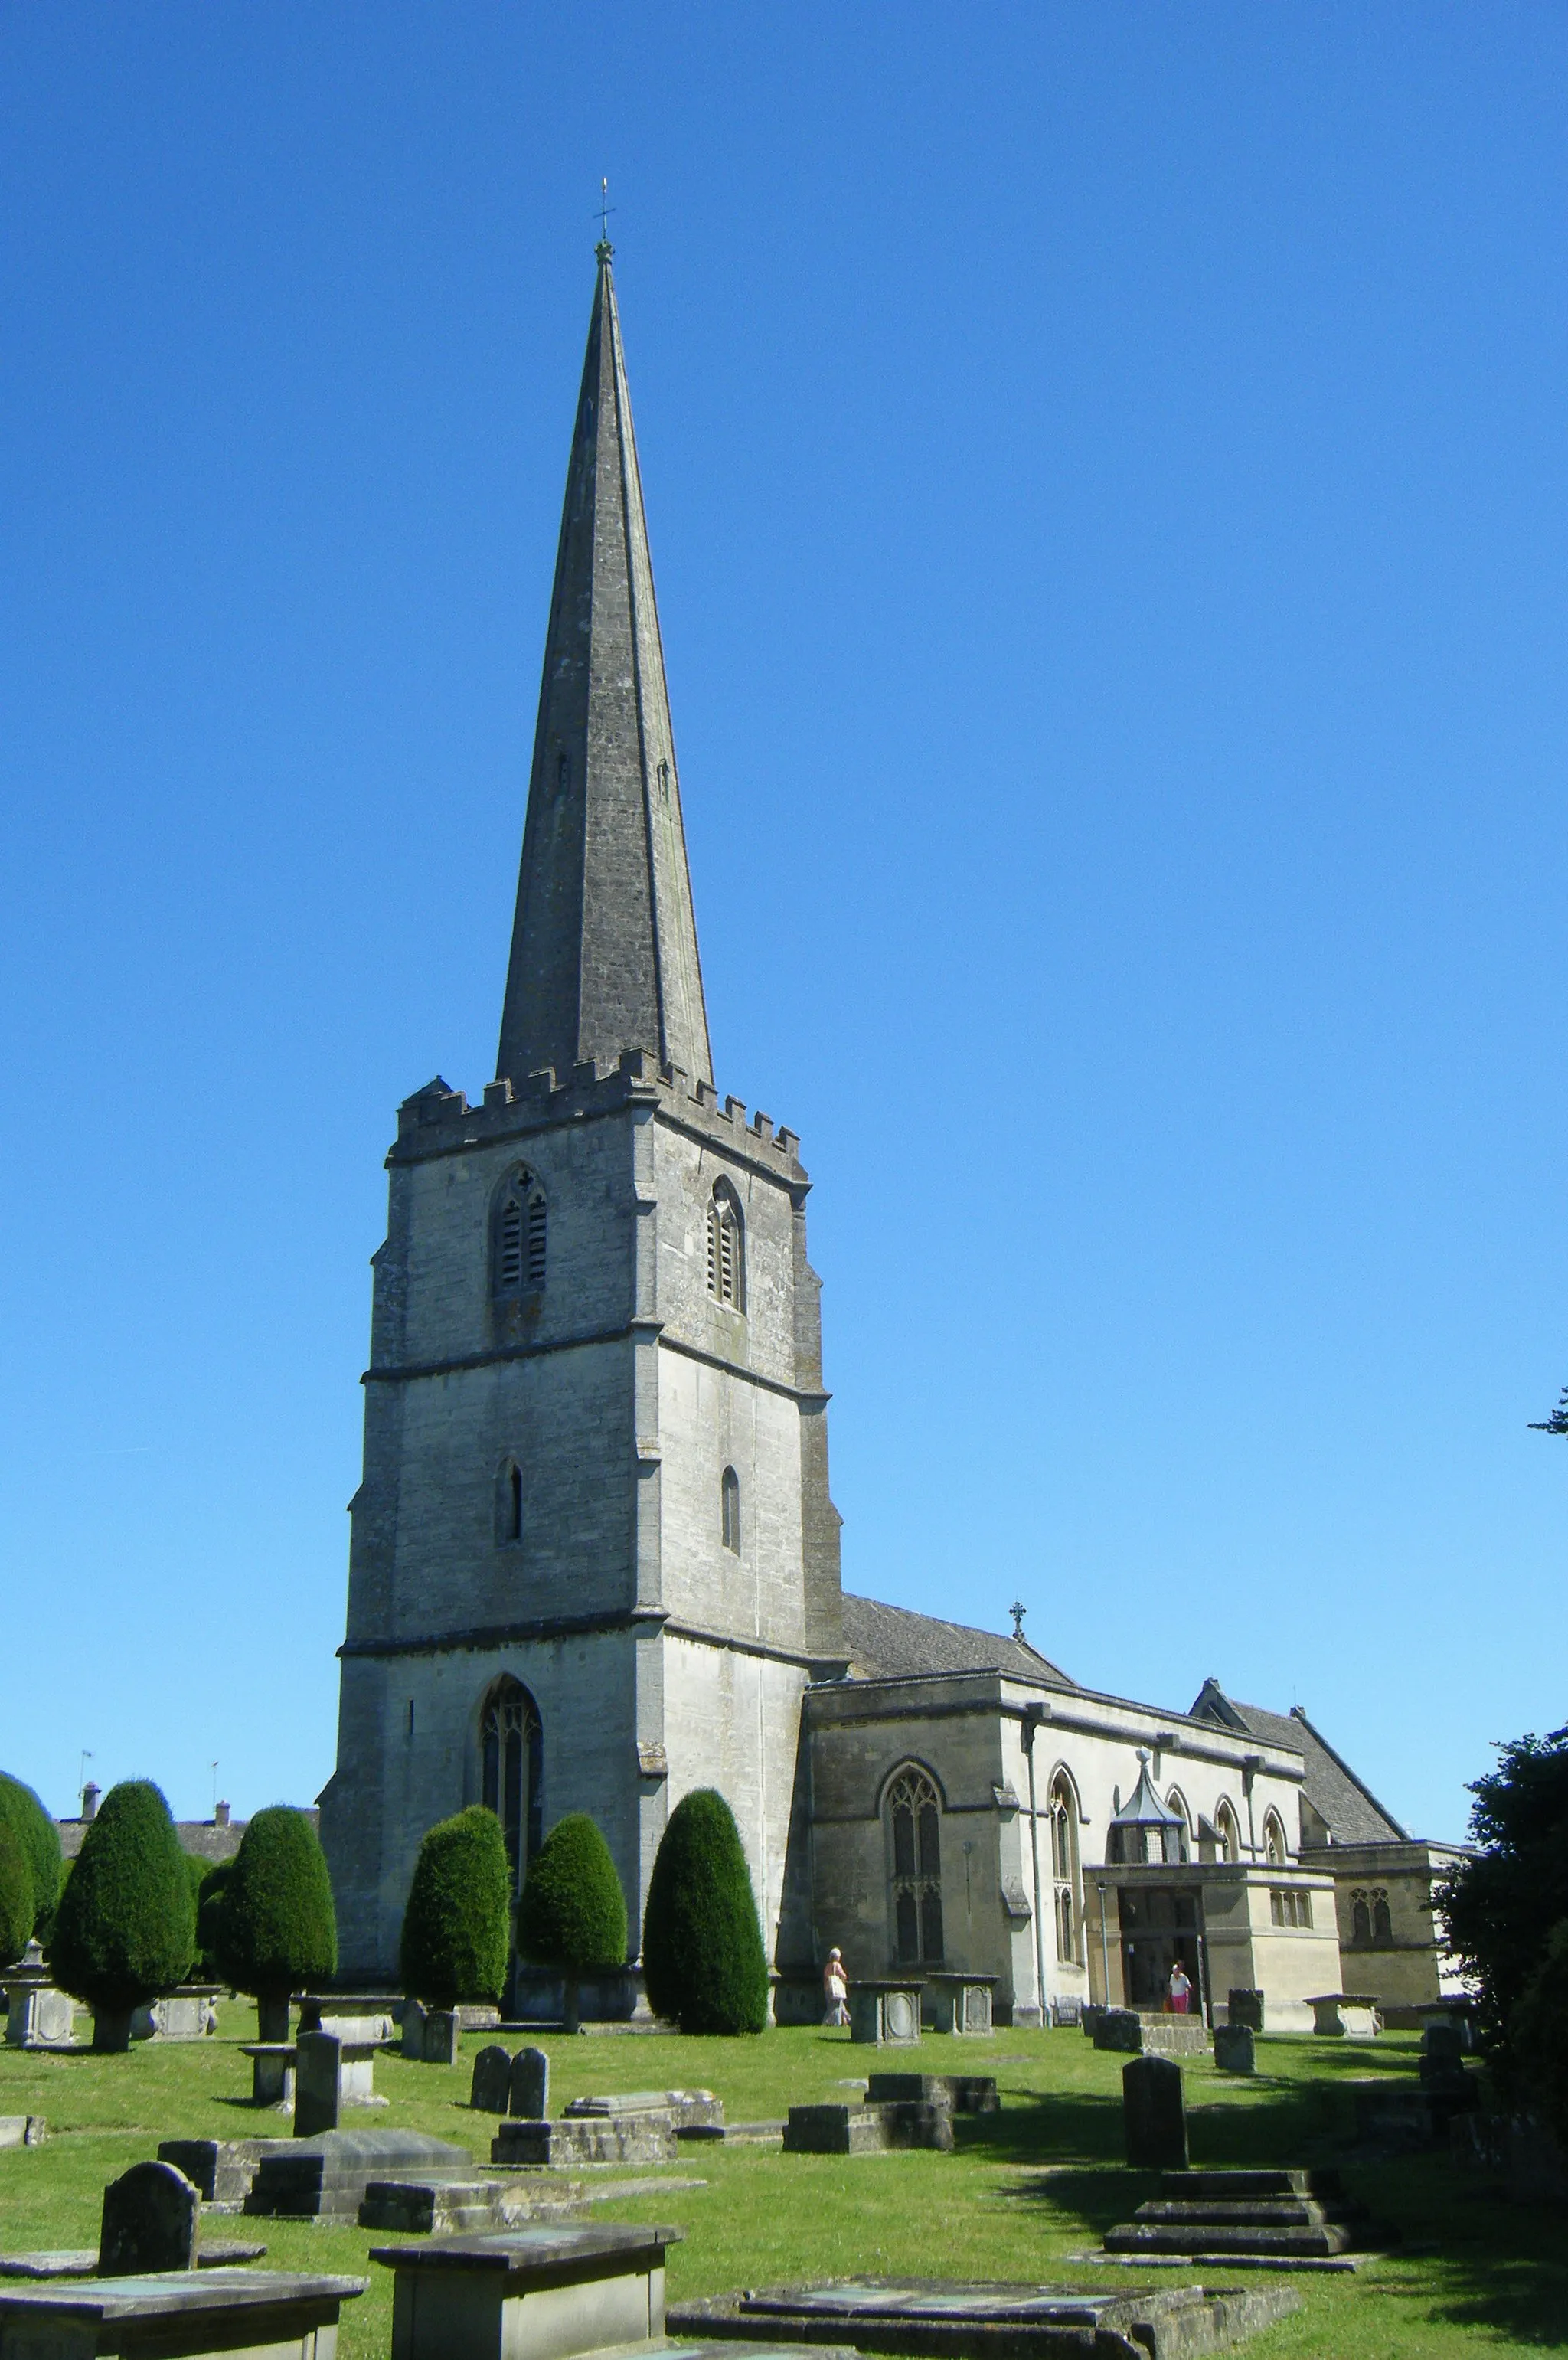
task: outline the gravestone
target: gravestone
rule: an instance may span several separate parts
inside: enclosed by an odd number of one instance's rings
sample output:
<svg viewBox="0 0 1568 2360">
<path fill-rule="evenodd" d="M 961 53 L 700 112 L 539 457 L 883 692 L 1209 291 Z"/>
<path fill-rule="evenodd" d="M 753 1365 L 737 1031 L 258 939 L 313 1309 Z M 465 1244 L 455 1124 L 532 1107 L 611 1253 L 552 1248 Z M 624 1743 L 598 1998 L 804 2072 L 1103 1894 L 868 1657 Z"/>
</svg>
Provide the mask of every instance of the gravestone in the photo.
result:
<svg viewBox="0 0 1568 2360">
<path fill-rule="evenodd" d="M 470 2106 L 472 2110 L 498 2114 L 507 2114 L 513 2061 L 506 2049 L 493 2044 L 482 2049 L 474 2059 L 471 2087 Z"/>
<path fill-rule="evenodd" d="M 1233 2074 L 1252 2075 L 1256 2069 L 1255 2035 L 1251 2027 L 1244 2024 L 1215 2027 L 1214 2038 L 1214 2057 L 1217 2070 Z"/>
<path fill-rule="evenodd" d="M 405 2001 L 401 2021 L 402 2039 L 402 2052 L 405 2058 L 417 2061 L 423 2061 L 425 2011 L 419 2000 L 409 1997 Z"/>
<path fill-rule="evenodd" d="M 1137 2012 L 1129 2009 L 1106 2007 L 1099 2016 L 1094 2028 L 1093 2038 L 1094 2049 L 1101 2050 L 1138 2053 L 1143 2049 L 1143 2027 Z"/>
<path fill-rule="evenodd" d="M 1264 1993 L 1258 1989 L 1233 1987 L 1227 1993 L 1227 2019 L 1231 2027 L 1245 2027 L 1255 2033 L 1261 2033 L 1264 2028 Z"/>
<path fill-rule="evenodd" d="M 882 2045 L 916 2045 L 920 2038 L 921 1981 L 860 1980 L 851 1983 L 849 2001 L 852 2042 Z"/>
<path fill-rule="evenodd" d="M 542 2121 L 548 2114 L 550 2066 L 547 2053 L 536 2047 L 524 2047 L 512 2060 L 507 2104 L 505 2110 L 510 2116 Z"/>
<path fill-rule="evenodd" d="M 194 2269 L 196 2266 L 201 2200 L 196 2187 L 174 2165 L 161 2161 L 146 2161 L 134 2166 L 104 2190 L 97 2267 L 99 2277 L 119 2277 Z"/>
<path fill-rule="evenodd" d="M 459 2019 L 455 2010 L 431 2010 L 425 2013 L 424 2023 L 423 2061 L 446 2065 L 457 2064 L 459 2056 Z"/>
<path fill-rule="evenodd" d="M 1422 2033 L 1421 2046 L 1423 2075 L 1429 2060 L 1435 2066 L 1462 2068 L 1465 2050 L 1464 2038 L 1458 2027 L 1453 2024 L 1430 2023 Z"/>
<path fill-rule="evenodd" d="M 1189 2158 L 1181 2068 L 1168 2059 L 1139 2056 L 1123 2068 L 1124 2126 L 1127 2164 L 1134 2169 L 1164 2170 L 1187 2168 Z"/>
<path fill-rule="evenodd" d="M 336 2036 L 318 2031 L 299 2034 L 296 2043 L 296 2075 L 294 2132 L 296 2138 L 310 2139 L 338 2128 L 342 2108 L 342 2044 Z"/>
<path fill-rule="evenodd" d="M 665 2350 L 665 2250 L 682 2235 L 675 2227 L 563 2223 L 486 2234 L 442 2236 L 371 2249 L 371 2259 L 395 2272 L 391 2348 L 399 2360 L 515 2360 L 515 2355 L 585 2354 L 615 2344 L 657 2355 Z"/>
</svg>

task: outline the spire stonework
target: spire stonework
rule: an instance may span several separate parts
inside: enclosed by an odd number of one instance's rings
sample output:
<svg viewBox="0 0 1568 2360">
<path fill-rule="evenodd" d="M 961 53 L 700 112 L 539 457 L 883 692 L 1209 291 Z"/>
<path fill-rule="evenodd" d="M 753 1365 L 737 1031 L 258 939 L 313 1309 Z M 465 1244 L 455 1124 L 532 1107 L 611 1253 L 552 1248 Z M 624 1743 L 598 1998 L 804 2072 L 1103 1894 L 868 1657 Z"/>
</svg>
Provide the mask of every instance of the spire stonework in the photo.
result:
<svg viewBox="0 0 1568 2360">
<path fill-rule="evenodd" d="M 582 1061 L 611 1067 L 626 1049 L 648 1049 L 696 1082 L 713 1078 L 661 643 L 609 244 L 603 239 L 566 489 L 547 640 L 496 1075 L 517 1082 L 548 1066 L 563 1078 Z"/>
</svg>

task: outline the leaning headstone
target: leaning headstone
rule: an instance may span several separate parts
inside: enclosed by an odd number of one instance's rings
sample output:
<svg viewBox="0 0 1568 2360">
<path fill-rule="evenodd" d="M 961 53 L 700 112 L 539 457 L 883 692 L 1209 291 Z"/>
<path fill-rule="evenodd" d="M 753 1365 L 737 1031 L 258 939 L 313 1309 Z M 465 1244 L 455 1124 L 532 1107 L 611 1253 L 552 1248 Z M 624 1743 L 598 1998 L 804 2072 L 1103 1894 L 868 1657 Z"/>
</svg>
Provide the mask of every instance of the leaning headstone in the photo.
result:
<svg viewBox="0 0 1568 2360">
<path fill-rule="evenodd" d="M 97 2269 L 99 2277 L 118 2277 L 189 2270 L 196 2267 L 201 2202 L 197 2189 L 177 2167 L 160 2160 L 136 2164 L 104 2190 Z"/>
<path fill-rule="evenodd" d="M 1189 2159 L 1181 2069 L 1169 2059 L 1139 2056 L 1123 2068 L 1124 2125 L 1127 2164 L 1134 2169 L 1186 2169 Z"/>
<path fill-rule="evenodd" d="M 1251 2027 L 1242 2024 L 1215 2027 L 1214 2038 L 1214 2057 L 1217 2070 L 1233 2074 L 1252 2075 L 1256 2069 L 1255 2035 Z"/>
<path fill-rule="evenodd" d="M 449 2065 L 459 2062 L 459 2020 L 455 2010 L 433 2010 L 426 2013 L 424 2023 L 423 2061 Z"/>
<path fill-rule="evenodd" d="M 425 2011 L 419 2002 L 410 1996 L 405 2001 L 401 2021 L 402 2052 L 406 2059 L 421 2061 L 424 2054 Z"/>
<path fill-rule="evenodd" d="M 474 2061 L 470 2102 L 470 2109 L 495 2114 L 507 2113 L 512 2061 L 507 2050 L 500 2046 L 491 2045 L 480 2050 Z"/>
<path fill-rule="evenodd" d="M 296 2075 L 294 2134 L 297 2138 L 313 2138 L 338 2128 L 342 2108 L 342 2044 L 335 2036 L 319 2031 L 299 2034 L 296 2043 Z"/>
<path fill-rule="evenodd" d="M 1245 2027 L 1257 2034 L 1264 2030 L 1264 1993 L 1260 1989 L 1232 1987 L 1227 1993 L 1227 2019 L 1231 2027 Z"/>
<path fill-rule="evenodd" d="M 507 2103 L 505 2111 L 513 2117 L 537 2121 L 548 2116 L 550 2067 L 547 2053 L 536 2047 L 524 2047 L 512 2060 Z"/>
</svg>

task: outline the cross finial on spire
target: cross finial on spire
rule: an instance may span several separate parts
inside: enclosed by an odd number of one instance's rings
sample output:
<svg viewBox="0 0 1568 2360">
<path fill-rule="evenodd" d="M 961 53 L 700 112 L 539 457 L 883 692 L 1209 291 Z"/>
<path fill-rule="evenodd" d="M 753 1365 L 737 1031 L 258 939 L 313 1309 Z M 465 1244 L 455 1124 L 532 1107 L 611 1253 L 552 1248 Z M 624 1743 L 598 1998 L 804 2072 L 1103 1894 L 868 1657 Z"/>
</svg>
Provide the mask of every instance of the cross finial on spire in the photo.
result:
<svg viewBox="0 0 1568 2360">
<path fill-rule="evenodd" d="M 1014 1623 L 1013 1636 L 1016 1641 L 1022 1641 L 1024 1637 L 1024 1623 L 1027 1609 L 1021 1601 L 1015 1601 L 1008 1610 Z"/>
<path fill-rule="evenodd" d="M 603 177 L 601 184 L 601 204 L 599 210 L 601 228 L 601 236 L 596 247 L 596 257 L 602 263 L 613 256 L 613 248 L 608 238 L 608 216 L 615 208 L 609 207 L 607 193 L 607 177 Z"/>
</svg>

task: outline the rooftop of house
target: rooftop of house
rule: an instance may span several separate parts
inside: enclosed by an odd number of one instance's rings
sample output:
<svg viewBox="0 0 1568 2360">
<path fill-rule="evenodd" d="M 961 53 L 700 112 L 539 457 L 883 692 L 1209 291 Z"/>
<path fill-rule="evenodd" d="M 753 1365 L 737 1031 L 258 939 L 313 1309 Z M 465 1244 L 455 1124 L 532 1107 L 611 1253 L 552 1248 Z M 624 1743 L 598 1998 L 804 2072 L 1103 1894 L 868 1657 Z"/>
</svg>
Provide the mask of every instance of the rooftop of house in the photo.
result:
<svg viewBox="0 0 1568 2360">
<path fill-rule="evenodd" d="M 1311 1721 L 1299 1705 L 1284 1715 L 1234 1700 L 1210 1677 L 1205 1681 L 1190 1716 L 1241 1731 L 1271 1746 L 1282 1746 L 1301 1754 L 1304 1765 L 1302 1791 L 1305 1802 L 1325 1823 L 1333 1844 L 1410 1841 L 1409 1833 L 1386 1809 Z"/>
<path fill-rule="evenodd" d="M 1007 1637 L 844 1592 L 843 1599 L 844 1649 L 850 1660 L 852 1677 L 898 1678 L 991 1670 L 1066 1690 L 1078 1685 L 1021 1637 Z"/>
</svg>

